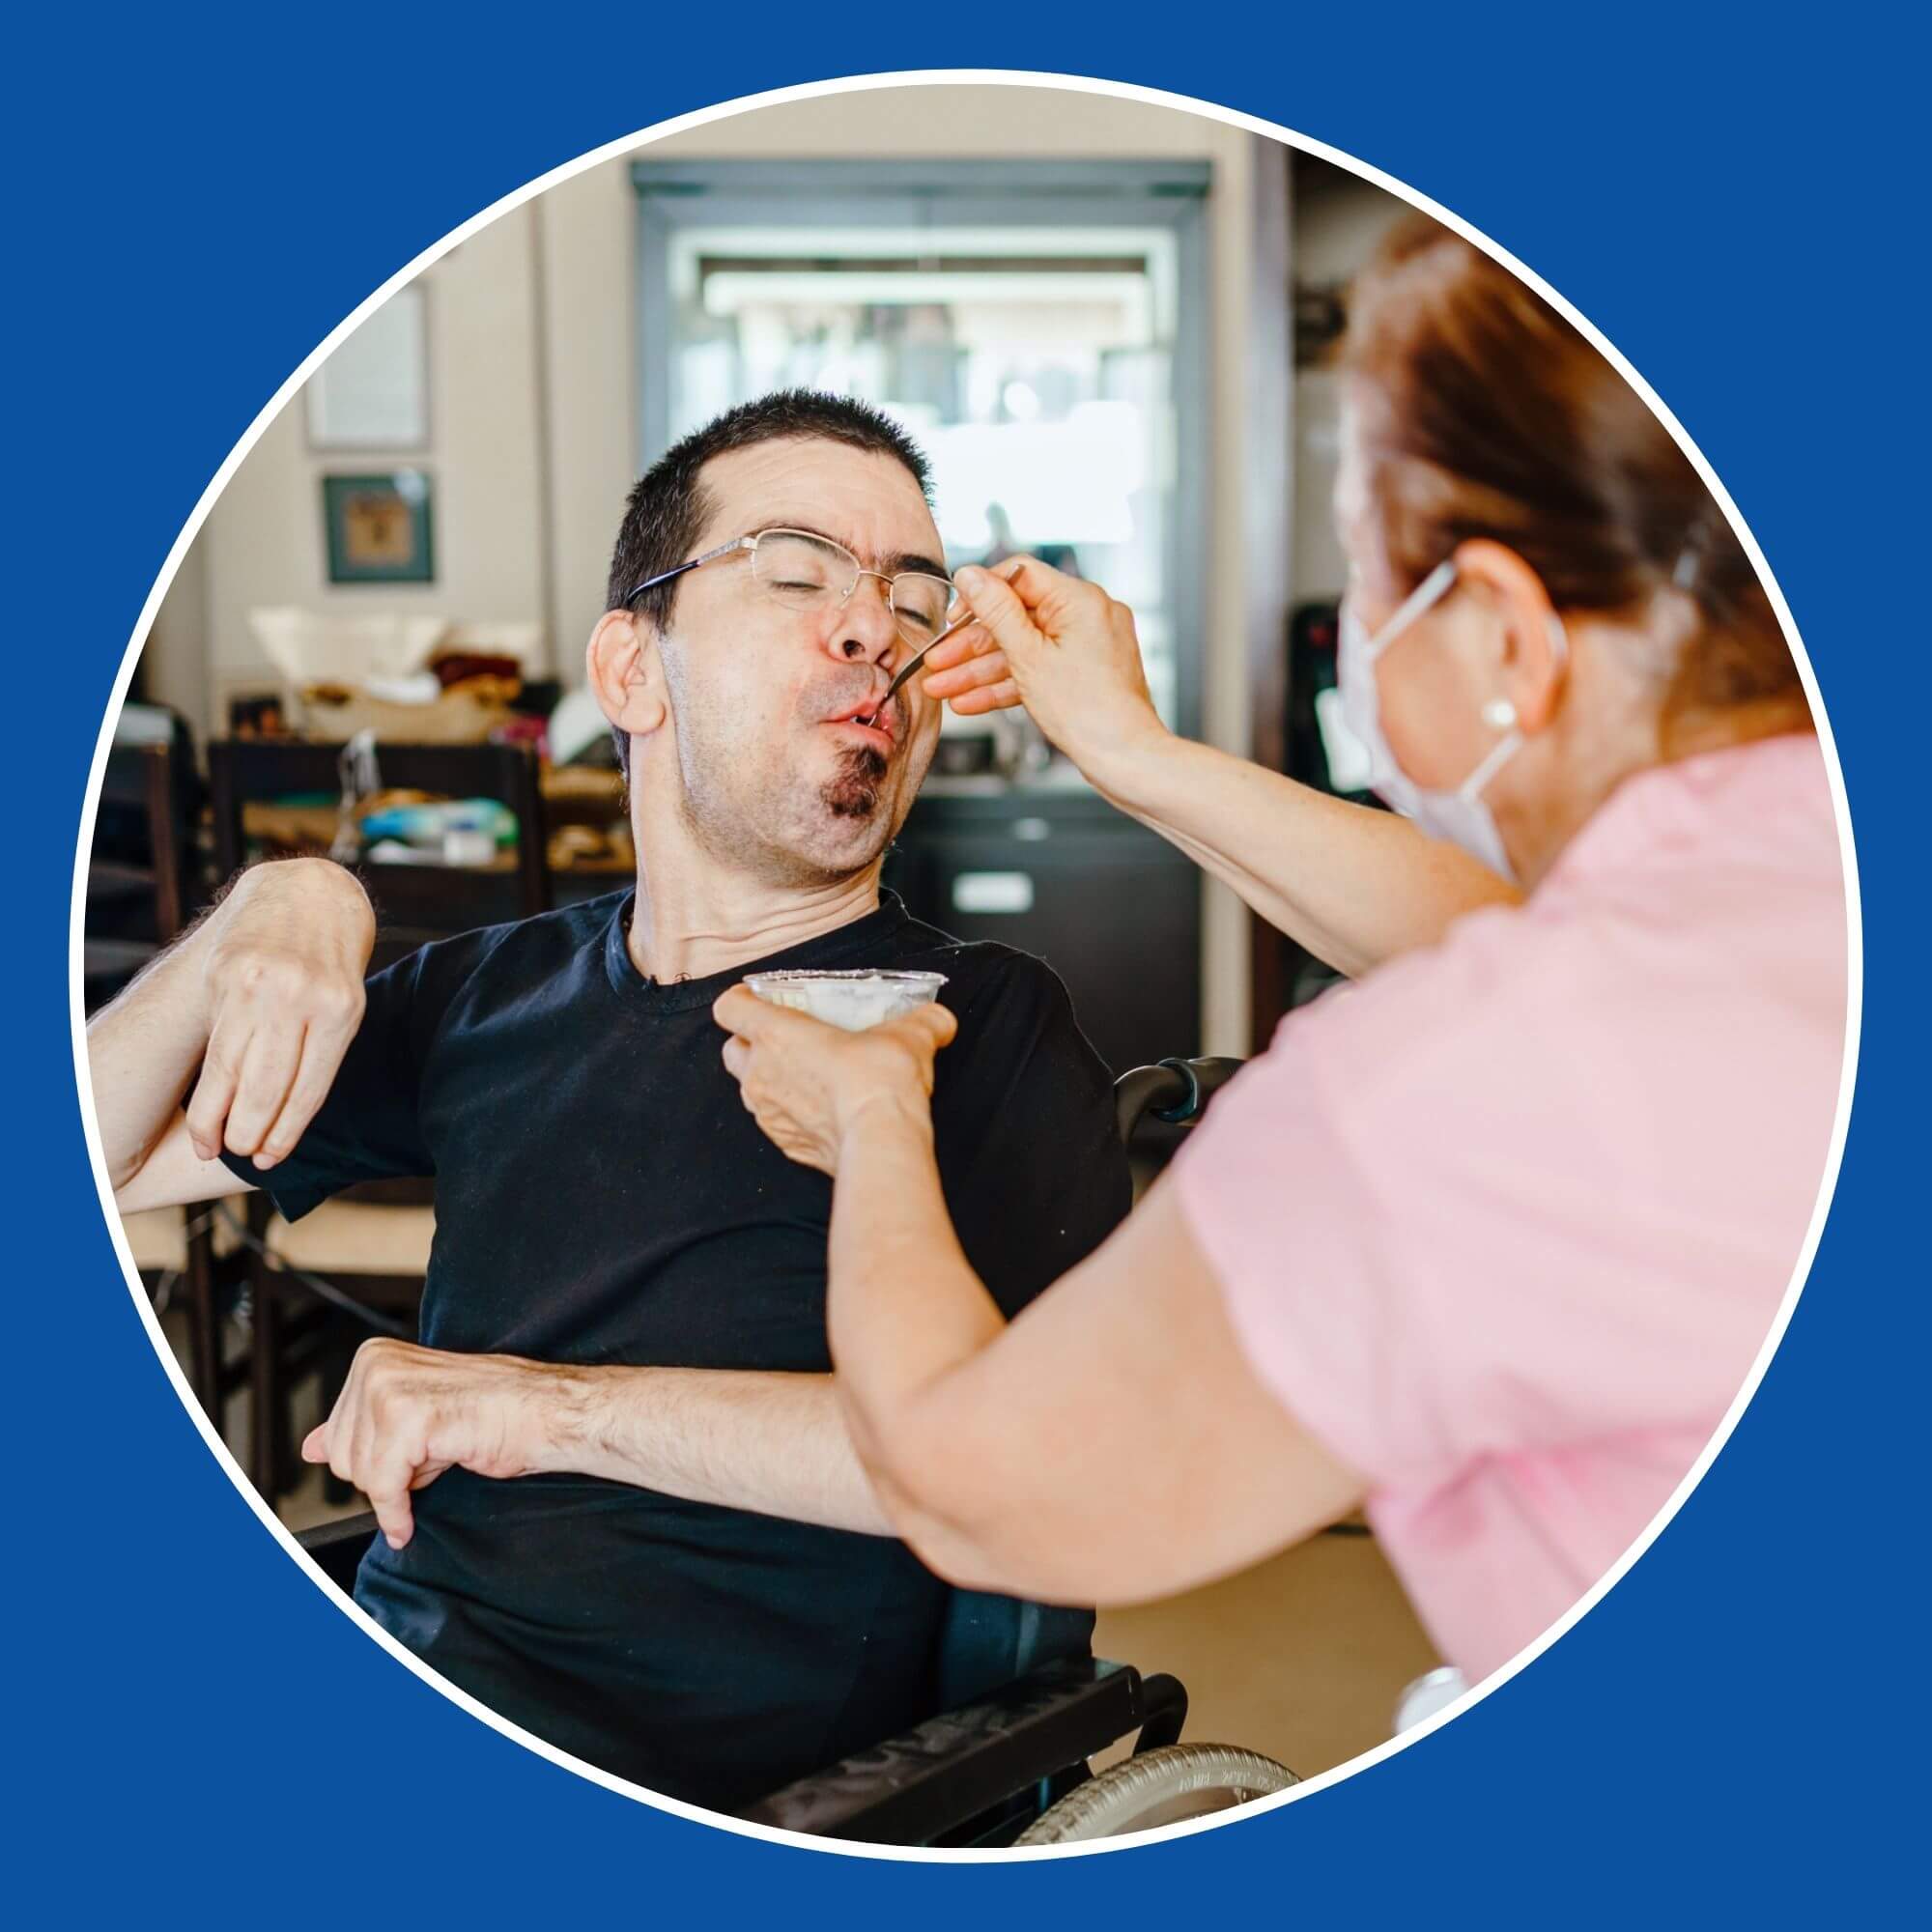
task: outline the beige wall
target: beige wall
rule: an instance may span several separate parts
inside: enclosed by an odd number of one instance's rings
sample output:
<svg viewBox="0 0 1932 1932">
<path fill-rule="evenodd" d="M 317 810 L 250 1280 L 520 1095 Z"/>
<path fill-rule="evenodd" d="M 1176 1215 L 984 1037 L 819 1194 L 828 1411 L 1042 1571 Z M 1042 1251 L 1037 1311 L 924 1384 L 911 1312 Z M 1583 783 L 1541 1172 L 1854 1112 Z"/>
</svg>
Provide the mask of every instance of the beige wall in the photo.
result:
<svg viewBox="0 0 1932 1932">
<path fill-rule="evenodd" d="M 308 449 L 299 402 L 271 424 L 216 506 L 199 541 L 205 610 L 195 613 L 185 575 L 161 614 L 172 660 L 195 629 L 208 638 L 208 703 L 191 711 L 206 730 L 226 690 L 264 671 L 245 625 L 250 605 L 280 602 L 368 611 L 412 606 L 469 621 L 540 618 L 550 631 L 554 667 L 574 682 L 583 641 L 602 608 L 605 564 L 637 459 L 636 207 L 626 157 L 589 170 L 485 228 L 429 270 L 433 447 L 423 462 L 437 479 L 438 582 L 421 588 L 330 588 L 327 583 L 318 478 L 327 465 Z M 1248 417 L 1249 242 L 1256 142 L 1214 121 L 1103 97 L 1016 87 L 900 88 L 774 105 L 647 144 L 650 156 L 1187 156 L 1213 162 L 1209 213 L 1213 464 L 1208 486 L 1209 596 L 1204 650 L 1205 732 L 1213 742 L 1243 751 L 1248 743 L 1241 505 Z M 1246 916 L 1224 890 L 1205 883 L 1205 1042 L 1208 1051 L 1247 1050 Z"/>
<path fill-rule="evenodd" d="M 525 208 L 478 232 L 427 271 L 431 445 L 424 454 L 311 450 L 300 397 L 271 421 L 210 514 L 195 547 L 205 581 L 200 619 L 207 644 L 206 709 L 197 715 L 204 731 L 218 717 L 230 690 L 275 683 L 248 629 L 250 608 L 279 604 L 357 613 L 392 610 L 430 611 L 471 621 L 544 619 L 535 321 L 531 289 L 533 217 Z M 320 480 L 325 473 L 393 469 L 406 464 L 421 467 L 432 475 L 437 581 L 427 585 L 337 586 L 328 584 Z M 159 625 L 173 639 L 187 626 L 176 585 Z"/>
<path fill-rule="evenodd" d="M 205 526 L 202 537 L 190 546 L 155 619 L 143 651 L 141 668 L 150 700 L 175 708 L 194 724 L 198 742 L 213 710 L 209 698 L 210 662 L 208 606 L 209 548 Z"/>
<path fill-rule="evenodd" d="M 542 266 L 553 570 L 549 620 L 560 673 L 572 684 L 582 682 L 582 650 L 605 605 L 606 580 L 613 542 L 638 468 L 639 377 L 636 270 L 637 201 L 626 159 L 595 167 L 551 190 L 536 203 Z"/>
</svg>

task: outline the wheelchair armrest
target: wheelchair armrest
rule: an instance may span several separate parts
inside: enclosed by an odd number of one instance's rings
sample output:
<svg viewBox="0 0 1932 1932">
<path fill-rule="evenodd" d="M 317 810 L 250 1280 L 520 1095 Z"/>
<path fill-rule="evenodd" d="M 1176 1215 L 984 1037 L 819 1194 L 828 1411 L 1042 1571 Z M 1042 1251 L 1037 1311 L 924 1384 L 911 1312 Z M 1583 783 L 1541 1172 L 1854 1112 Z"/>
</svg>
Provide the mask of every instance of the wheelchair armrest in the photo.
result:
<svg viewBox="0 0 1932 1932">
<path fill-rule="evenodd" d="M 352 1595 L 361 1559 L 379 1529 L 374 1513 L 364 1512 L 298 1533 L 297 1544 L 312 1558 L 329 1580 L 347 1593 Z"/>
<path fill-rule="evenodd" d="M 1132 1667 L 1088 1657 L 1047 1662 L 981 1701 L 934 1718 L 908 1732 L 785 1787 L 739 1813 L 745 1820 L 811 1835 L 895 1844 L 922 1844 L 1000 1804 L 1019 1790 L 1069 1768 L 1140 1728 L 1148 1713 L 1142 1679 Z"/>
<path fill-rule="evenodd" d="M 807 1834 L 894 1844 L 923 1844 L 1000 1804 L 1028 1786 L 1073 1767 L 1138 1730 L 1140 1749 L 1176 1741 L 1186 1714 L 1186 1695 L 1172 1678 L 1144 1679 L 1131 1667 L 1081 1655 L 1042 1664 L 980 1700 L 943 1714 L 867 1751 L 788 1785 L 739 1813 L 745 1819 Z M 379 1527 L 374 1514 L 365 1512 L 301 1532 L 296 1540 L 334 1585 L 353 1595 L 357 1569 Z"/>
</svg>

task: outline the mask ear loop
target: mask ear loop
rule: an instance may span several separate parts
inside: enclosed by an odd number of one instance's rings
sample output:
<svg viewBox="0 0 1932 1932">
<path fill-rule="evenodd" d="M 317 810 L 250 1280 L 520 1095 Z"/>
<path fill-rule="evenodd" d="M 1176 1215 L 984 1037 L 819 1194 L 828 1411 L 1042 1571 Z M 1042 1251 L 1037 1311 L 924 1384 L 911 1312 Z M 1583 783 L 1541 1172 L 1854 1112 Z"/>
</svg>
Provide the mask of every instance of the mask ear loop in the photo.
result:
<svg viewBox="0 0 1932 1932">
<path fill-rule="evenodd" d="M 1367 655 L 1370 661 L 1378 657 L 1447 592 L 1459 574 L 1453 557 L 1443 560 L 1402 603 L 1370 640 Z"/>
<path fill-rule="evenodd" d="M 1515 713 L 1512 705 L 1510 712 L 1512 723 L 1505 734 L 1456 789 L 1459 797 L 1473 801 L 1481 798 L 1490 781 L 1524 742 L 1522 733 L 1514 724 Z"/>
</svg>

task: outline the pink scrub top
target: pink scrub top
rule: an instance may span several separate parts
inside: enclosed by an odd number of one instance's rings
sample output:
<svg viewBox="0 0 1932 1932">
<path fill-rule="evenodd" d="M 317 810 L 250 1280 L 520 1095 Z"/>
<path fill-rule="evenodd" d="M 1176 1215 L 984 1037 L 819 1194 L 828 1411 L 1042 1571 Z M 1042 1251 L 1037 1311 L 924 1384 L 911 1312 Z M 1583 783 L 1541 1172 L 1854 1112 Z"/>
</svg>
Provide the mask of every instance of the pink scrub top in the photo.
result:
<svg viewBox="0 0 1932 1932">
<path fill-rule="evenodd" d="M 1437 1647 L 1475 1683 L 1562 1617 L 1646 1528 L 1707 1443 L 1747 1376 L 1790 1284 L 1823 1181 L 1843 1070 L 1847 1021 L 1847 899 L 1833 803 L 1816 741 L 1793 734 L 1652 770 L 1626 781 L 1578 834 L 1524 906 L 1468 915 L 1438 945 L 1403 957 L 1283 1020 L 1268 1052 L 1234 1080 L 1175 1162 L 1174 1183 L 1252 1365 L 1299 1423 L 1369 1482 L 1368 1516 Z"/>
</svg>

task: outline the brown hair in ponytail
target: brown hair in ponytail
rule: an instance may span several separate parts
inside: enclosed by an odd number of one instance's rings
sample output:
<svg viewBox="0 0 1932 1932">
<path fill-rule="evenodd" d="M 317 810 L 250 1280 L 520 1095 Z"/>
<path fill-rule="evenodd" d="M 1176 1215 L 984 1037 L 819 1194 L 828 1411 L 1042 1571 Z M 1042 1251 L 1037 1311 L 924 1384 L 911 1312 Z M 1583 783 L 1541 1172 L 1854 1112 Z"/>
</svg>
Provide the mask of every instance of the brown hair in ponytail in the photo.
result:
<svg viewBox="0 0 1932 1932">
<path fill-rule="evenodd" d="M 1685 728 L 1748 710 L 1778 718 L 1781 728 L 1811 722 L 1797 668 L 1763 586 L 1724 515 L 1670 433 L 1602 354 L 1548 303 L 1481 249 L 1420 214 L 1394 229 L 1356 283 L 1342 361 L 1361 399 L 1363 455 L 1389 567 L 1406 591 L 1468 538 L 1488 537 L 1511 547 L 1540 575 L 1556 609 L 1640 619 L 1666 593 L 1683 599 L 1685 642 L 1662 670 L 1663 748 Z"/>
</svg>

